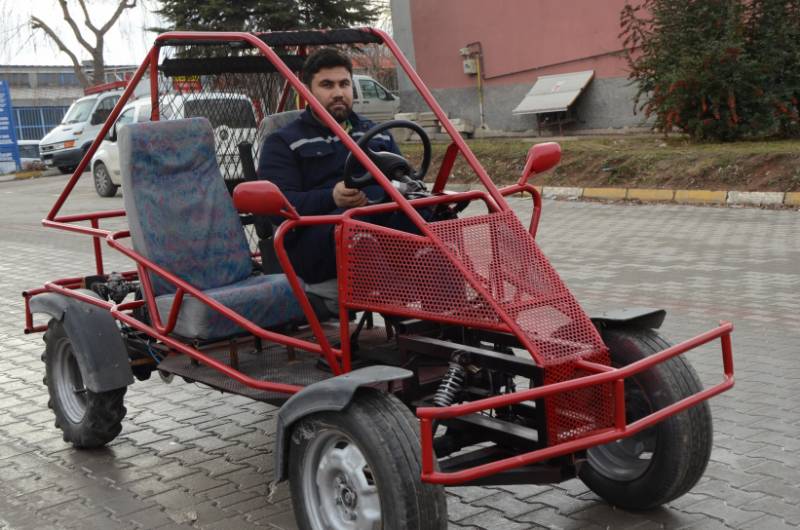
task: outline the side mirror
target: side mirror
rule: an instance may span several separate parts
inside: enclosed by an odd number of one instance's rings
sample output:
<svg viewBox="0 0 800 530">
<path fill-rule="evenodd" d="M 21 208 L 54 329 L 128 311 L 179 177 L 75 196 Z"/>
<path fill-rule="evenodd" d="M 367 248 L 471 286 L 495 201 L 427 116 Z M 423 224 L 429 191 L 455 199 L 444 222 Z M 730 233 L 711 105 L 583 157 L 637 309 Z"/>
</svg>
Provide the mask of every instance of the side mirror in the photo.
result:
<svg viewBox="0 0 800 530">
<path fill-rule="evenodd" d="M 117 125 L 116 122 L 108 132 L 105 139 L 111 142 L 116 142 L 117 140 Z"/>
<path fill-rule="evenodd" d="M 521 177 L 518 183 L 522 184 L 533 174 L 537 174 L 542 173 L 556 166 L 561 161 L 561 148 L 559 144 L 554 142 L 548 142 L 533 145 L 529 151 L 527 157 L 526 164 Z"/>
<path fill-rule="evenodd" d="M 298 214 L 275 184 L 268 181 L 250 181 L 239 184 L 233 191 L 233 202 L 239 212 L 270 216 L 280 216 L 292 219 L 299 218 Z"/>
</svg>

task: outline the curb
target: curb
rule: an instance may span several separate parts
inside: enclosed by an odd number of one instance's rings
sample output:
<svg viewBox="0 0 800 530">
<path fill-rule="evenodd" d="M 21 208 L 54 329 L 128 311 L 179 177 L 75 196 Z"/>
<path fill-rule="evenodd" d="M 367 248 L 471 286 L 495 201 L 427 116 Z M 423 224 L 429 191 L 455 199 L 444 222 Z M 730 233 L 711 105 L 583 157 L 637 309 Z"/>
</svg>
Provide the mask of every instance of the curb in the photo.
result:
<svg viewBox="0 0 800 530">
<path fill-rule="evenodd" d="M 714 190 L 680 190 L 658 189 L 624 188 L 593 188 L 559 187 L 537 187 L 544 198 L 550 198 L 576 200 L 581 199 L 650 202 L 704 205 L 795 207 L 800 207 L 800 192 L 753 192 Z"/>
<path fill-rule="evenodd" d="M 25 180 L 33 178 L 38 178 L 44 176 L 45 171 L 34 170 L 32 171 L 25 171 L 0 175 L 0 182 L 6 182 L 18 180 Z"/>
</svg>

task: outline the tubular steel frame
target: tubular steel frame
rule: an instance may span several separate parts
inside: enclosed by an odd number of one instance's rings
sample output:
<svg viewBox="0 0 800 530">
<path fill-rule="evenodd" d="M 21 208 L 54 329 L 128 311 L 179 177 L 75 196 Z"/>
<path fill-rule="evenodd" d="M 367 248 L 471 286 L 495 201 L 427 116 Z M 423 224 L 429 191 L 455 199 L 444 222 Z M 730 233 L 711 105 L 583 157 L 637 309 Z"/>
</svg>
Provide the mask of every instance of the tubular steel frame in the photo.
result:
<svg viewBox="0 0 800 530">
<path fill-rule="evenodd" d="M 34 324 L 29 304 L 31 297 L 46 292 L 58 293 L 108 310 L 114 318 L 162 342 L 175 351 L 186 355 L 249 387 L 261 390 L 289 394 L 303 390 L 301 386 L 255 379 L 170 336 L 176 323 L 183 297 L 188 293 L 258 338 L 320 354 L 328 362 L 335 376 L 352 370 L 348 311 L 369 310 L 367 306 L 348 305 L 340 296 L 341 347 L 335 349 L 327 339 L 286 253 L 283 238 L 294 227 L 328 224 L 336 225 L 340 294 L 345 292 L 343 265 L 347 258 L 342 241 L 342 223 L 359 216 L 400 210 L 417 226 L 422 236 L 441 251 L 479 294 L 485 297 L 500 317 L 500 322 L 493 329 L 513 333 L 539 364 L 543 361 L 535 346 L 434 232 L 418 212 L 417 208 L 447 203 L 482 200 L 491 213 L 511 210 L 503 197 L 516 193 L 531 193 L 534 209 L 529 231 L 535 237 L 541 213 L 541 196 L 539 190 L 526 182 L 524 176 L 515 184 L 498 189 L 393 40 L 383 31 L 365 27 L 364 32 L 377 37 L 387 46 L 451 138 L 433 188 L 434 196 L 409 201 L 391 185 L 390 181 L 347 133 L 325 110 L 271 47 L 254 34 L 234 32 L 172 32 L 159 35 L 145 60 L 130 79 L 124 92 L 42 224 L 48 227 L 91 236 L 97 275 L 105 274 L 100 240 L 136 263 L 136 270 L 122 273 L 127 280 L 140 279 L 145 299 L 117 304 L 95 298 L 79 291 L 83 284 L 81 277 L 59 279 L 23 293 L 25 305 L 25 333 L 42 332 L 47 326 Z M 285 79 L 276 111 L 283 110 L 291 87 L 378 181 L 393 202 L 351 209 L 339 215 L 300 216 L 292 209 L 273 237 L 276 254 L 314 334 L 316 343 L 262 328 L 209 297 L 199 290 L 120 242 L 131 236 L 128 230 L 114 232 L 100 228 L 100 220 L 126 216 L 124 209 L 59 216 L 59 212 L 102 141 L 115 122 L 139 82 L 148 72 L 152 103 L 151 120 L 158 121 L 158 63 L 161 46 L 182 42 L 243 42 L 258 50 Z M 424 407 L 416 409 L 421 424 L 422 478 L 426 482 L 454 485 L 630 436 L 668 417 L 730 388 L 734 381 L 730 334 L 734 327 L 729 323 L 722 323 L 719 327 L 624 368 L 617 369 L 581 360 L 575 365 L 593 375 L 444 408 Z M 493 409 L 605 383 L 613 383 L 614 427 L 593 432 L 575 439 L 502 460 L 451 473 L 435 472 L 432 421 Z M 624 379 L 718 337 L 721 341 L 724 372 L 723 382 L 627 425 L 624 402 Z M 475 172 L 486 190 L 444 194 L 444 189 L 459 153 Z M 177 287 L 174 302 L 164 324 L 155 302 L 150 274 L 155 274 Z M 149 325 L 133 317 L 133 310 L 147 305 L 153 323 Z M 457 319 L 443 317 L 440 322 L 459 323 Z M 306 46 L 296 46 L 297 54 L 305 54 Z"/>
</svg>

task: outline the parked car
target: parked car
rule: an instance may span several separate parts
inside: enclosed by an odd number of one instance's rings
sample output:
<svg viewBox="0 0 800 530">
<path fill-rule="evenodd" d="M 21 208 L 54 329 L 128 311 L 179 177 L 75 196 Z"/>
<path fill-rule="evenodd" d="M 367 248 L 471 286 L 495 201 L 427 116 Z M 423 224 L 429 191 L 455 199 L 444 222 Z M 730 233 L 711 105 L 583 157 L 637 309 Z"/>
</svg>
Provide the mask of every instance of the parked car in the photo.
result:
<svg viewBox="0 0 800 530">
<path fill-rule="evenodd" d="M 224 180 L 237 180 L 242 178 L 242 170 L 239 161 L 238 145 L 242 142 L 253 143 L 256 137 L 259 119 L 253 102 L 246 94 L 231 92 L 196 92 L 198 93 L 167 95 L 160 100 L 159 105 L 162 119 L 177 119 L 203 117 L 209 120 L 213 129 L 217 159 Z"/>
<path fill-rule="evenodd" d="M 121 95 L 121 91 L 98 93 L 83 97 L 77 100 L 70 106 L 61 123 L 49 132 L 39 143 L 41 158 L 45 165 L 57 167 L 62 173 L 69 173 L 74 171 L 110 114 Z"/>
<path fill-rule="evenodd" d="M 393 94 L 370 76 L 355 74 L 353 78 L 354 91 L 353 110 L 371 120 L 377 122 L 392 120 L 399 109 L 400 103 L 399 97 Z"/>
<path fill-rule="evenodd" d="M 121 184 L 120 167 L 117 140 L 117 134 L 120 127 L 126 124 L 144 121 L 149 121 L 151 113 L 151 103 L 148 97 L 127 104 L 123 109 L 117 121 L 92 158 L 90 166 L 92 171 L 95 188 L 100 197 L 113 197 Z"/>
</svg>

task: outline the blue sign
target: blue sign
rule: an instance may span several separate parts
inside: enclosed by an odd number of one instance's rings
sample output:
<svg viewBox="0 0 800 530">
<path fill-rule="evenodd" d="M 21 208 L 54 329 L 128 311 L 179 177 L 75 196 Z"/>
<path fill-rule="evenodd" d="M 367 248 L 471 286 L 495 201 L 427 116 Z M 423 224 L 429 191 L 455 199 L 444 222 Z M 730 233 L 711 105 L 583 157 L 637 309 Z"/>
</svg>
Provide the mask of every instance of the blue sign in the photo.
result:
<svg viewBox="0 0 800 530">
<path fill-rule="evenodd" d="M 15 129 L 14 119 L 9 89 L 7 81 L 0 80 L 0 172 L 8 172 L 21 169 L 21 164 Z"/>
</svg>

